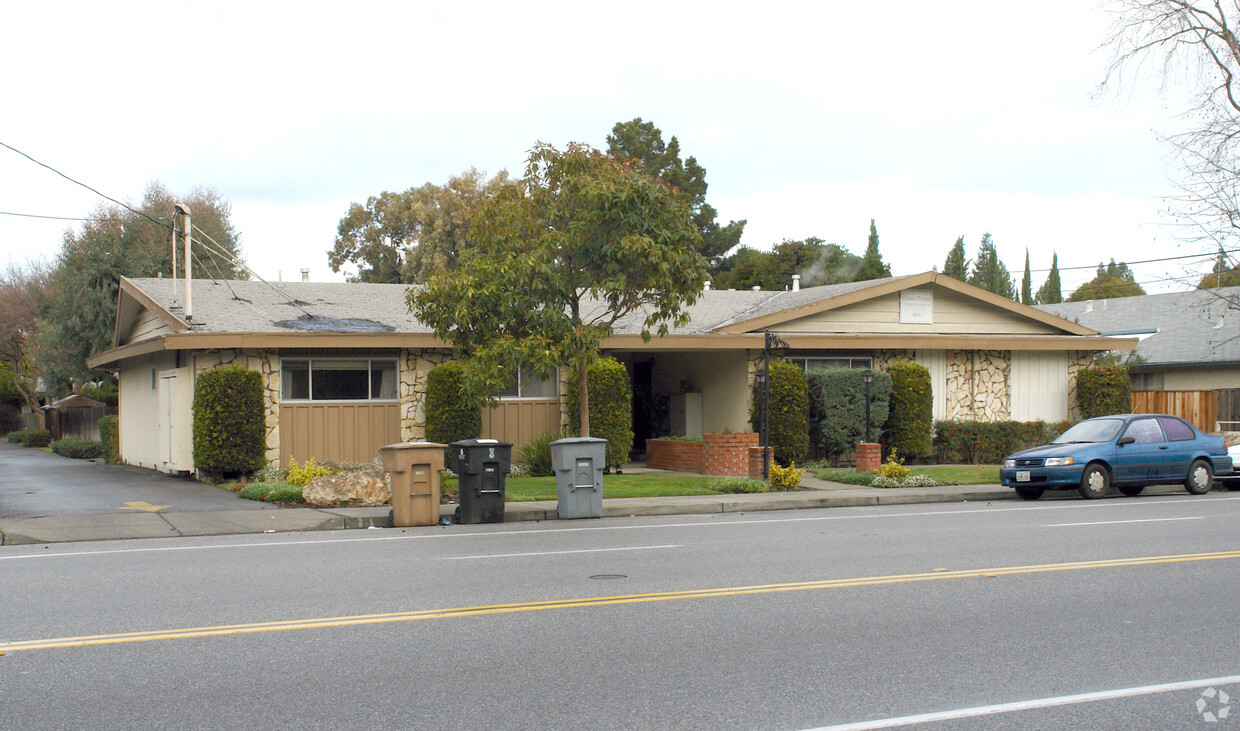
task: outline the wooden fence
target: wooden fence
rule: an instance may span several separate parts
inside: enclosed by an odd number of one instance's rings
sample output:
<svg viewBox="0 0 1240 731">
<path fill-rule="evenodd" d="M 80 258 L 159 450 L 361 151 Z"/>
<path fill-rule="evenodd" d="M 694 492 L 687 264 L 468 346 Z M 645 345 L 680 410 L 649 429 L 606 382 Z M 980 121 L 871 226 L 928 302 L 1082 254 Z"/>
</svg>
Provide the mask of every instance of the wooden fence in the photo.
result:
<svg viewBox="0 0 1240 731">
<path fill-rule="evenodd" d="M 1179 416 L 1204 432 L 1211 433 L 1218 429 L 1219 411 L 1219 400 L 1215 391 L 1132 391 L 1133 413 L 1163 413 Z"/>
<path fill-rule="evenodd" d="M 1217 392 L 1217 418 L 1219 422 L 1219 426 L 1222 431 L 1240 431 L 1240 389 L 1221 389 Z"/>
</svg>

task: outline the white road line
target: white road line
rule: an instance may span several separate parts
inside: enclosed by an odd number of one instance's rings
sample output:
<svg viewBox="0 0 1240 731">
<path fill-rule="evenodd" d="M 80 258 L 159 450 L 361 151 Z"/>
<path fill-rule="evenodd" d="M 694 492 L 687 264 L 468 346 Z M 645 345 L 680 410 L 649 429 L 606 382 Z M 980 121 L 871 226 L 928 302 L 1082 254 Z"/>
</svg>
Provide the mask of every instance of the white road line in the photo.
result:
<svg viewBox="0 0 1240 731">
<path fill-rule="evenodd" d="M 334 538 L 281 541 L 273 534 L 272 541 L 200 546 L 170 546 L 12 555 L 0 555 L 0 561 L 9 560 L 74 557 L 134 553 L 154 553 L 172 551 L 213 550 L 243 548 L 266 548 L 309 545 L 414 540 L 428 540 L 587 532 L 653 530 L 669 528 L 712 528 L 807 522 L 819 522 L 955 515 L 972 515 L 1031 511 L 1082 510 L 1113 508 L 1144 507 L 1167 504 L 1181 504 L 1193 496 L 1158 499 L 1090 501 L 1086 504 L 1079 502 L 1068 502 L 1052 505 L 1022 505 L 1018 507 L 879 513 L 874 512 L 771 518 L 757 518 L 711 522 L 688 522 L 639 525 L 597 525 L 579 527 L 502 530 L 490 532 L 466 531 L 425 535 L 370 536 L 351 538 Z M 746 513 L 738 511 L 730 513 L 709 513 L 702 517 L 727 517 Z M 872 510 L 889 506 L 857 506 L 838 510 Z M 1211 497 L 1211 501 L 1240 501 L 1238 497 Z M 335 533 L 353 532 L 343 529 Z"/>
<path fill-rule="evenodd" d="M 1240 675 L 1154 685 L 1049 698 L 923 714 L 816 728 L 806 731 L 859 731 L 892 728 L 916 724 L 968 718 L 1116 699 L 1240 683 Z"/>
<path fill-rule="evenodd" d="M 1122 520 L 1089 522 L 1071 523 L 1051 524 L 1043 525 L 1044 528 L 1057 527 L 1091 526 L 1136 523 L 1168 522 L 1175 521 L 1202 520 L 1205 516 L 1195 516 L 1191 517 L 1179 517 L 1147 519 Z"/>
<path fill-rule="evenodd" d="M 465 560 L 520 557 L 545 556 L 571 554 L 649 550 L 664 549 L 685 547 L 682 544 L 672 544 L 668 545 L 590 549 L 520 553 L 498 554 L 485 554 L 466 556 L 444 557 L 437 560 Z"/>
</svg>

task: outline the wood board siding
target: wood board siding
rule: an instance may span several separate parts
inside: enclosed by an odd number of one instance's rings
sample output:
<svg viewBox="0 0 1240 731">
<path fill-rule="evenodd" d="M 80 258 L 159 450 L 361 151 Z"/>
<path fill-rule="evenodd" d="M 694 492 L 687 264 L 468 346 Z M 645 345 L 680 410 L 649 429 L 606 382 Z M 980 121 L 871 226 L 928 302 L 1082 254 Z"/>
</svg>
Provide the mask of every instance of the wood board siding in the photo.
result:
<svg viewBox="0 0 1240 731">
<path fill-rule="evenodd" d="M 142 310 L 138 316 L 125 342 L 139 342 L 151 339 L 160 335 L 172 333 L 174 331 L 154 313 L 148 310 Z"/>
<path fill-rule="evenodd" d="M 928 369 L 930 375 L 932 394 L 932 417 L 935 421 L 949 418 L 947 406 L 947 373 L 946 350 L 922 350 L 915 351 L 915 361 Z"/>
<path fill-rule="evenodd" d="M 1049 351 L 1014 351 L 1011 355 L 1010 393 L 1011 397 L 1011 418 L 1015 421 L 1030 421 L 1041 420 L 1049 422 L 1062 421 L 1068 419 L 1068 353 Z"/>
<path fill-rule="evenodd" d="M 482 419 L 482 436 L 512 443 L 514 459 L 518 457 L 520 448 L 533 439 L 548 432 L 560 434 L 560 401 L 556 400 L 527 400 L 501 401 L 498 405 L 483 410 Z"/>
<path fill-rule="evenodd" d="M 778 326 L 780 331 L 797 333 L 826 332 L 988 334 L 1063 334 L 1062 330 L 977 301 L 971 298 L 940 288 L 933 288 L 932 324 L 900 323 L 900 294 L 894 293 L 798 319 Z"/>
<path fill-rule="evenodd" d="M 377 457 L 379 447 L 401 441 L 399 403 L 307 403 L 303 404 L 282 404 L 280 408 L 280 463 L 287 468 L 290 458 L 302 463 L 311 458 L 320 461 L 325 459 L 363 463 L 370 461 Z"/>
<path fill-rule="evenodd" d="M 1204 432 L 1211 433 L 1217 429 L 1218 411 L 1217 395 L 1215 391 L 1132 391 L 1133 413 L 1162 413 L 1178 416 Z"/>
</svg>

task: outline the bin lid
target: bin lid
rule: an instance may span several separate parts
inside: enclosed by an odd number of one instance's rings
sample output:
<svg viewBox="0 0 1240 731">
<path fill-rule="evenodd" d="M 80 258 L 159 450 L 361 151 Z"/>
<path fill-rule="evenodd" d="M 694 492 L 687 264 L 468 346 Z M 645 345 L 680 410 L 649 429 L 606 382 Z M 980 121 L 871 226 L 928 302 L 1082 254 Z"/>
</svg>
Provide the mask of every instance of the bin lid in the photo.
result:
<svg viewBox="0 0 1240 731">
<path fill-rule="evenodd" d="M 512 447 L 511 443 L 489 438 L 476 438 L 474 439 L 459 440 L 451 443 L 450 447 L 496 446 L 503 446 Z"/>
<path fill-rule="evenodd" d="M 577 444 L 600 443 L 606 443 L 607 440 L 599 438 L 589 437 L 570 437 L 561 439 L 551 442 L 551 444 Z"/>
<path fill-rule="evenodd" d="M 431 448 L 446 449 L 448 445 L 432 442 L 420 441 L 418 442 L 405 442 L 397 443 L 381 446 L 379 450 L 391 450 L 414 449 Z"/>
</svg>

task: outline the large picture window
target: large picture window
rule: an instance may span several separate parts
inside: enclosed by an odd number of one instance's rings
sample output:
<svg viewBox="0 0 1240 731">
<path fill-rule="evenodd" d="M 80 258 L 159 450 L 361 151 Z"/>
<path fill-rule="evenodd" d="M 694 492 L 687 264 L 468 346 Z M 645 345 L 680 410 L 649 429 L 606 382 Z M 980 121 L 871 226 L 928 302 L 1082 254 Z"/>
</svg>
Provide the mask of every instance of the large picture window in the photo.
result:
<svg viewBox="0 0 1240 731">
<path fill-rule="evenodd" d="M 546 379 L 540 378 L 532 371 L 523 366 L 519 370 L 517 379 L 508 387 L 499 392 L 499 397 L 504 400 L 525 399 L 556 399 L 559 395 L 559 381 L 558 374 L 553 373 L 551 377 Z"/>
<path fill-rule="evenodd" d="M 314 358 L 310 359 L 286 359 L 282 361 L 282 401 L 398 401 L 396 361 L 391 359 L 348 359 Z"/>
<path fill-rule="evenodd" d="M 845 368 L 868 369 L 872 367 L 872 361 L 871 357 L 849 356 L 830 357 L 822 356 L 798 357 L 794 356 L 787 359 L 801 367 L 802 371 Z"/>
</svg>

